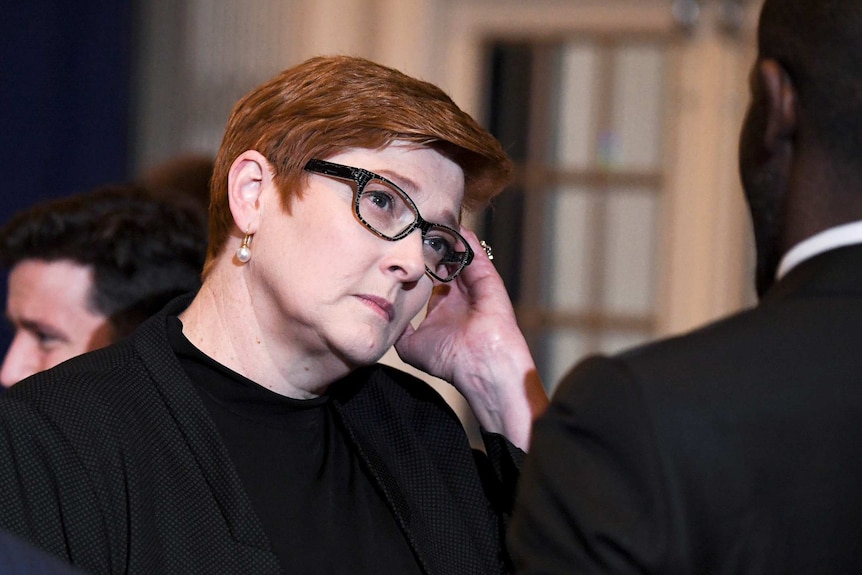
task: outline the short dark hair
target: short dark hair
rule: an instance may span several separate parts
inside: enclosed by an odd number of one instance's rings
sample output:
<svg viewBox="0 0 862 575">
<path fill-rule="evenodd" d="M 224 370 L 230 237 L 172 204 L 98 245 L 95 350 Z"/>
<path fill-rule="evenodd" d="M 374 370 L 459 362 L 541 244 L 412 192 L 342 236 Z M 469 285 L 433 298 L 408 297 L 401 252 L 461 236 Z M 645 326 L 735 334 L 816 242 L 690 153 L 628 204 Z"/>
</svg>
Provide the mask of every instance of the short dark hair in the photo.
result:
<svg viewBox="0 0 862 575">
<path fill-rule="evenodd" d="M 173 157 L 152 167 L 144 173 L 138 181 L 154 193 L 166 196 L 173 200 L 180 200 L 184 197 L 199 206 L 205 215 L 209 209 L 210 193 L 209 187 L 214 167 L 214 156 L 203 154 L 190 153 Z"/>
<path fill-rule="evenodd" d="M 106 185 L 89 192 L 43 202 L 15 214 L 0 230 L 0 261 L 8 270 L 24 260 L 67 261 L 92 268 L 94 288 L 88 300 L 91 310 L 108 318 L 117 338 L 127 335 L 143 320 L 157 312 L 173 297 L 199 288 L 201 271 L 206 251 L 206 221 L 201 212 L 188 205 L 160 198 L 143 187 L 131 185 Z"/>
<path fill-rule="evenodd" d="M 855 166 L 857 170 L 862 169 L 862 72 L 862 4 L 857 0 L 766 0 L 761 11 L 758 35 L 759 57 L 776 59 L 788 73 L 798 95 L 799 102 L 811 129 L 809 133 L 824 150 L 842 161 L 835 164 Z"/>
</svg>

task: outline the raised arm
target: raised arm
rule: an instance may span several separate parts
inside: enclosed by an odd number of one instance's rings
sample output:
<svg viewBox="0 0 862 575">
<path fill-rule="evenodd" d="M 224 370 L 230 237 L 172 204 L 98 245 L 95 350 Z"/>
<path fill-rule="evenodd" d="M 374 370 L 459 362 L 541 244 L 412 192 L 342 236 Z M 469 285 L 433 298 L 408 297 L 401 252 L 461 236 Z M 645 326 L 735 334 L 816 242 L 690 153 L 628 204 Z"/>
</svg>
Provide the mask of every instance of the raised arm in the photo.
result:
<svg viewBox="0 0 862 575">
<path fill-rule="evenodd" d="M 427 314 L 416 330 L 410 325 L 395 345 L 401 358 L 414 367 L 452 383 L 465 397 L 478 421 L 488 431 L 500 433 L 526 452 L 529 444 L 532 422 L 547 407 L 548 399 L 525 339 L 517 324 L 513 308 L 501 278 L 473 233 L 462 228 L 462 232 L 476 253 L 474 261 L 451 283 L 436 286 L 429 302 Z"/>
</svg>

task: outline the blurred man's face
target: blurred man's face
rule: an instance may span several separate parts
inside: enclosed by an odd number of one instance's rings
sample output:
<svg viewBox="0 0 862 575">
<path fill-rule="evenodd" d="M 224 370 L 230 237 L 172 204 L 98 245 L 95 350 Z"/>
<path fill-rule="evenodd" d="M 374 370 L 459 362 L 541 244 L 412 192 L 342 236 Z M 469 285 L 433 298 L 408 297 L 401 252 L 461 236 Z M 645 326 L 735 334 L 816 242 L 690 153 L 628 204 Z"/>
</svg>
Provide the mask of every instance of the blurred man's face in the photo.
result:
<svg viewBox="0 0 862 575">
<path fill-rule="evenodd" d="M 112 329 L 106 317 L 89 309 L 87 303 L 92 283 L 92 274 L 90 268 L 66 261 L 23 260 L 10 271 L 6 315 L 14 329 L 14 338 L 7 352 L 0 370 L 0 384 L 7 388 L 28 376 L 51 367 L 79 354 L 108 345 L 113 339 Z"/>
</svg>

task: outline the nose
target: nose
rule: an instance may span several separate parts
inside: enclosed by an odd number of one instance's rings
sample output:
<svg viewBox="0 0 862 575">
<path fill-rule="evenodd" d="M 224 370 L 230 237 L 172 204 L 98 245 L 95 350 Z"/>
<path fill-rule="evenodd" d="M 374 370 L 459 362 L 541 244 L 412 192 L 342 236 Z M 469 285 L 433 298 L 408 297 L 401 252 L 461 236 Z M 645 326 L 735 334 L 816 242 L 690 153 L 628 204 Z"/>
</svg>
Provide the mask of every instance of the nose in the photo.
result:
<svg viewBox="0 0 862 575">
<path fill-rule="evenodd" d="M 421 232 L 418 228 L 400 240 L 389 242 L 390 247 L 383 262 L 384 267 L 391 273 L 397 274 L 401 282 L 414 282 L 420 280 L 425 273 L 424 251 L 423 247 L 424 241 Z"/>
<path fill-rule="evenodd" d="M 7 351 L 0 369 L 0 385 L 7 388 L 12 386 L 30 375 L 34 374 L 37 370 L 34 365 L 34 354 L 27 349 L 27 340 L 19 333 L 15 335 Z"/>
</svg>

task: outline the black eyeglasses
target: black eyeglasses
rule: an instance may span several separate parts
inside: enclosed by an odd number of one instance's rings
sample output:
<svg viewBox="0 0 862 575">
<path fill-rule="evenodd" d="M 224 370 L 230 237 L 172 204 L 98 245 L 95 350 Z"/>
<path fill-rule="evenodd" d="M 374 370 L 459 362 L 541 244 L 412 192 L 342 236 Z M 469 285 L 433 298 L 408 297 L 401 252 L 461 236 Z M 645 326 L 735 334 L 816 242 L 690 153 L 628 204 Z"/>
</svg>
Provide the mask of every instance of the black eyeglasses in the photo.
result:
<svg viewBox="0 0 862 575">
<path fill-rule="evenodd" d="M 380 238 L 390 241 L 400 241 L 417 228 L 421 231 L 426 274 L 442 282 L 450 282 L 472 261 L 474 254 L 464 237 L 457 231 L 447 226 L 428 222 L 421 217 L 415 204 L 409 196 L 394 183 L 383 177 L 366 170 L 312 158 L 305 166 L 306 171 L 355 182 L 356 186 L 353 196 L 354 214 L 364 226 Z"/>
</svg>

